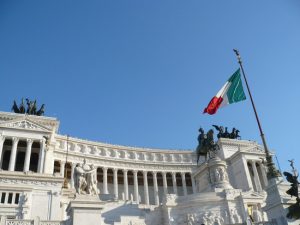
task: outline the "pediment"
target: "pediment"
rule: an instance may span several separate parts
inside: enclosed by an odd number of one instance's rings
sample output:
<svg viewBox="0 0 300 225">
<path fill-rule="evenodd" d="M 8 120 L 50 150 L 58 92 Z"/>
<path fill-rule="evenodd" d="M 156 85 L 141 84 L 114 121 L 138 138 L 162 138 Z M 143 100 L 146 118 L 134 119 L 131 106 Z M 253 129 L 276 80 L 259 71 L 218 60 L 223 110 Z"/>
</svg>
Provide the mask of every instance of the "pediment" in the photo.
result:
<svg viewBox="0 0 300 225">
<path fill-rule="evenodd" d="M 27 118 L 23 119 L 20 119 L 7 121 L 2 123 L 0 123 L 0 128 L 8 128 L 24 130 L 28 130 L 42 132 L 51 132 L 51 129 L 40 124 Z"/>
<path fill-rule="evenodd" d="M 261 194 L 256 192 L 250 191 L 251 192 L 244 193 L 242 194 L 244 198 L 245 198 L 256 199 L 254 198 L 260 199 L 265 197 L 264 194 Z"/>
</svg>

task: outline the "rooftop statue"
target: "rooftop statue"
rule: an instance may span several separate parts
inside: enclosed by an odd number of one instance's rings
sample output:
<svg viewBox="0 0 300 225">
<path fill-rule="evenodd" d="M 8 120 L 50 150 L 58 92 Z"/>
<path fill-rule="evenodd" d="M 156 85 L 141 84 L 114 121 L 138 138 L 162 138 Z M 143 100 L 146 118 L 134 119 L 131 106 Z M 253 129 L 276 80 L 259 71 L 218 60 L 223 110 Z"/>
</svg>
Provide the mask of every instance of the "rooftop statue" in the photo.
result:
<svg viewBox="0 0 300 225">
<path fill-rule="evenodd" d="M 200 156 L 204 156 L 206 161 L 208 155 L 211 158 L 214 156 L 210 153 L 213 153 L 218 150 L 219 150 L 219 146 L 214 142 L 214 133 L 212 129 L 210 129 L 205 135 L 203 128 L 200 128 L 199 131 L 200 133 L 198 137 L 198 142 L 199 142 L 196 150 L 197 156 L 197 164 L 198 164 Z"/>
<path fill-rule="evenodd" d="M 44 115 L 44 112 L 45 104 L 42 104 L 41 108 L 36 112 L 36 115 L 39 116 Z"/>
<path fill-rule="evenodd" d="M 223 126 L 211 125 L 218 131 L 220 132 L 217 135 L 218 138 L 222 138 L 235 139 L 239 139 L 242 137 L 239 134 L 240 131 L 235 128 L 233 128 L 231 133 L 228 132 L 228 128 L 226 127 L 225 126 L 225 130 L 224 132 L 224 128 Z"/>
<path fill-rule="evenodd" d="M 27 97 L 26 100 L 27 110 L 24 101 L 23 97 L 20 104 L 19 107 L 14 99 L 12 110 L 15 113 L 26 114 L 40 116 L 44 115 L 44 110 L 45 106 L 43 103 L 39 110 L 37 110 L 37 105 L 36 100 L 32 101 L 30 101 Z"/>
<path fill-rule="evenodd" d="M 290 183 L 291 186 L 290 189 L 285 192 L 290 195 L 292 198 L 292 196 L 296 197 L 296 203 L 289 206 L 287 215 L 286 215 L 288 219 L 296 219 L 296 220 L 300 219 L 300 202 L 299 189 L 298 187 L 300 183 L 298 182 L 298 178 L 299 174 L 298 173 L 294 167 L 294 160 L 287 160 L 290 162 L 290 166 L 292 167 L 293 174 L 286 172 L 282 173 L 286 176 L 286 180 Z"/>
</svg>

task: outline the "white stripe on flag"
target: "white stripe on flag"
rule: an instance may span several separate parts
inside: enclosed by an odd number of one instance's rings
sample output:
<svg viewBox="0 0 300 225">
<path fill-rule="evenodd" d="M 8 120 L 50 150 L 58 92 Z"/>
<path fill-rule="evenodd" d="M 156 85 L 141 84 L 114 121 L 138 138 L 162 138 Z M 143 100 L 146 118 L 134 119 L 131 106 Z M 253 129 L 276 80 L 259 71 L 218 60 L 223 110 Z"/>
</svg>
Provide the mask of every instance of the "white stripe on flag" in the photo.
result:
<svg viewBox="0 0 300 225">
<path fill-rule="evenodd" d="M 230 83 L 227 81 L 223 86 L 218 92 L 216 96 L 217 98 L 222 97 L 223 97 L 224 93 L 226 93 L 229 87 L 230 87 Z"/>
</svg>

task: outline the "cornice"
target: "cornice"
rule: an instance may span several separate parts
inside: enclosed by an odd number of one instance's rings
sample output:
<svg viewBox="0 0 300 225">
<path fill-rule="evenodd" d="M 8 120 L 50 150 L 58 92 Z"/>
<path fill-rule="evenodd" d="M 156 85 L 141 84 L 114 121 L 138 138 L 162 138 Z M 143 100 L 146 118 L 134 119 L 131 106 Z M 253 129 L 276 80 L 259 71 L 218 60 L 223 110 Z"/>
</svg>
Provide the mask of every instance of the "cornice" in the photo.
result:
<svg viewBox="0 0 300 225">
<path fill-rule="evenodd" d="M 137 147 L 118 145 L 112 144 L 94 141 L 87 140 L 81 139 L 74 137 L 69 137 L 69 142 L 71 143 L 87 145 L 99 147 L 107 148 L 115 150 L 126 150 L 139 152 L 143 152 L 162 153 L 172 153 L 189 154 L 194 152 L 194 150 L 174 149 L 165 149 L 149 148 Z M 67 137 L 66 135 L 62 135 L 56 134 L 56 139 L 59 141 L 67 141 Z"/>
<path fill-rule="evenodd" d="M 73 156 L 73 157 L 83 160 L 83 158 L 88 158 L 93 159 L 99 161 L 116 162 L 125 163 L 133 165 L 141 165 L 139 164 L 149 165 L 180 166 L 180 165 L 192 167 L 196 166 L 195 158 L 194 154 L 187 155 L 184 157 L 178 153 L 175 157 L 174 154 L 166 153 L 138 152 L 140 158 L 142 154 L 142 159 L 138 158 L 137 155 L 134 155 L 134 158 L 130 158 L 128 151 L 121 150 L 122 156 L 118 150 L 115 150 L 114 157 L 108 154 L 104 155 L 100 155 L 98 151 L 86 152 L 85 153 L 78 151 L 73 151 L 69 150 L 68 155 L 69 158 Z M 66 153 L 66 149 L 60 149 L 56 148 L 54 151 L 55 156 L 64 160 Z M 157 159 L 157 157 L 158 156 L 161 158 Z M 149 159 L 149 155 L 151 158 Z"/>
<path fill-rule="evenodd" d="M 196 165 L 188 164 L 176 164 L 156 163 L 134 162 L 133 160 L 129 161 L 120 160 L 102 159 L 89 156 L 85 156 L 76 154 L 70 154 L 68 157 L 68 162 L 71 163 L 82 163 L 84 158 L 87 160 L 88 164 L 93 164 L 97 167 L 116 168 L 121 170 L 124 169 L 130 170 L 147 171 L 156 171 L 161 172 L 159 171 L 172 172 L 190 172 L 190 173 L 195 169 Z M 54 159 L 61 160 L 65 163 L 65 156 L 66 155 L 61 152 L 55 152 L 54 155 Z"/>
<path fill-rule="evenodd" d="M 234 139 L 225 138 L 221 138 L 219 139 L 218 140 L 218 144 L 222 146 L 223 145 L 227 145 L 243 147 L 258 146 L 258 143 L 255 141 L 242 140 Z"/>
<path fill-rule="evenodd" d="M 29 172 L 23 173 L 25 172 L 7 171 L 2 170 L 1 172 L 0 170 L 0 182 L 1 184 L 3 180 L 19 180 L 22 184 L 24 180 L 25 181 L 33 181 L 44 182 L 59 183 L 63 182 L 63 178 L 48 174 L 44 174 Z"/>
</svg>

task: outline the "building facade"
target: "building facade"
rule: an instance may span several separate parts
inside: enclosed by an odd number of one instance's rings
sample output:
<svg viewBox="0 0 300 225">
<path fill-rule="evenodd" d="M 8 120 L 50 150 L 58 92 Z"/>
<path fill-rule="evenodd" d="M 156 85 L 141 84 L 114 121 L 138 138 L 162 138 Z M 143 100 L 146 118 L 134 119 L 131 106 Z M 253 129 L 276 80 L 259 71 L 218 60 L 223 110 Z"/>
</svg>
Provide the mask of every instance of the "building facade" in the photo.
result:
<svg viewBox="0 0 300 225">
<path fill-rule="evenodd" d="M 84 222 L 76 222 L 77 215 L 73 209 L 75 199 L 87 200 L 92 198 L 88 195 L 77 196 L 75 189 L 75 178 L 74 171 L 77 164 L 82 165 L 84 160 L 96 168 L 97 186 L 100 193 L 97 197 L 101 206 L 96 214 L 97 224 L 109 225 L 126 224 L 173 224 L 248 224 L 266 221 L 275 224 L 287 224 L 284 209 L 291 201 L 284 193 L 288 185 L 281 181 L 275 181 L 273 189 L 279 190 L 278 182 L 283 186 L 275 197 L 267 199 L 267 190 L 270 185 L 266 175 L 266 169 L 264 163 L 265 154 L 261 146 L 252 141 L 226 139 L 222 138 L 217 141 L 220 148 L 216 157 L 206 161 L 202 158 L 197 166 L 195 150 L 173 150 L 140 148 L 115 145 L 85 140 L 58 134 L 59 122 L 56 118 L 4 112 L 0 112 L 0 208 L 1 224 L 9 225 L 25 225 L 88 224 L 92 224 L 88 216 Z M 67 186 L 62 188 L 66 177 Z M 266 205 L 269 200 L 274 206 Z M 284 198 L 286 206 L 281 203 Z M 90 207 L 86 215 L 91 211 Z"/>
</svg>

